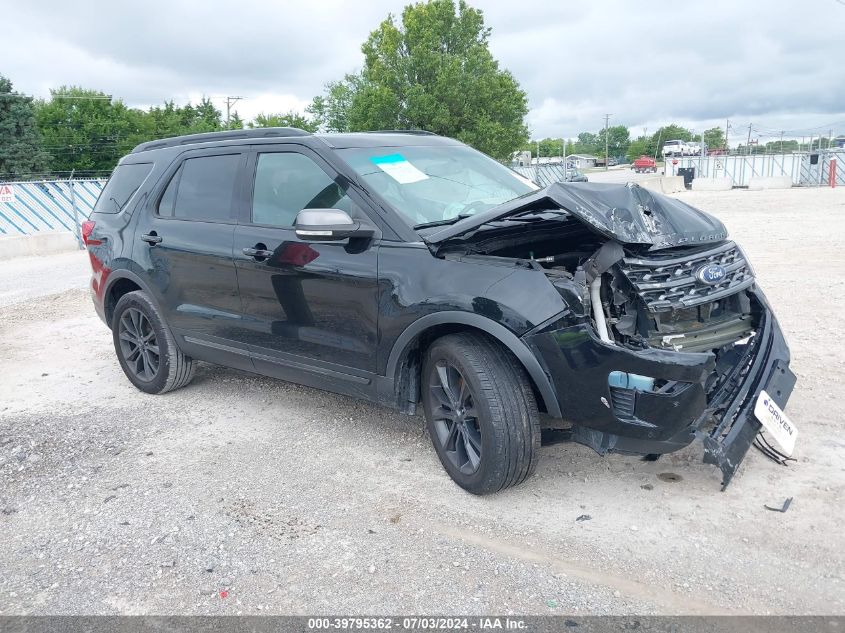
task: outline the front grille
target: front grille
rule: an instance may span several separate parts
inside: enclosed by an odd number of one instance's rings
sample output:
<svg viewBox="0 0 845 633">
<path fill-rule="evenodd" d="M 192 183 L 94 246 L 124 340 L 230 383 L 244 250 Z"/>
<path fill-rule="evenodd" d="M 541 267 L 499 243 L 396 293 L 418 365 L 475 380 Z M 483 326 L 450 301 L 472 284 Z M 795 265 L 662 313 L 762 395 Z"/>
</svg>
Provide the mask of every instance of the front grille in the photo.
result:
<svg viewBox="0 0 845 633">
<path fill-rule="evenodd" d="M 670 258 L 623 258 L 618 267 L 643 300 L 649 311 L 653 312 L 690 307 L 717 300 L 749 287 L 754 283 L 753 274 L 740 249 L 732 242 L 727 242 L 719 246 L 690 255 Z M 696 272 L 702 267 L 709 264 L 720 264 L 726 271 L 724 279 L 713 285 L 706 284 L 696 277 Z"/>
</svg>

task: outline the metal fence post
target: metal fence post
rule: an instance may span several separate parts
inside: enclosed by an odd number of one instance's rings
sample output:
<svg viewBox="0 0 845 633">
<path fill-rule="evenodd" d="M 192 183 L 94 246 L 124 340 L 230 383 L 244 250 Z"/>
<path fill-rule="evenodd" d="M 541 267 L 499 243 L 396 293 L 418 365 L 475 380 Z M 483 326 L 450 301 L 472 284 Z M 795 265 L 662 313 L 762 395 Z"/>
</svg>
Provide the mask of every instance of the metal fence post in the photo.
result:
<svg viewBox="0 0 845 633">
<path fill-rule="evenodd" d="M 76 230 L 76 237 L 80 250 L 85 249 L 82 239 L 81 232 L 81 228 L 79 220 L 74 188 L 74 183 L 73 178 L 75 170 L 72 170 L 69 179 L 69 185 L 71 202 Z"/>
</svg>

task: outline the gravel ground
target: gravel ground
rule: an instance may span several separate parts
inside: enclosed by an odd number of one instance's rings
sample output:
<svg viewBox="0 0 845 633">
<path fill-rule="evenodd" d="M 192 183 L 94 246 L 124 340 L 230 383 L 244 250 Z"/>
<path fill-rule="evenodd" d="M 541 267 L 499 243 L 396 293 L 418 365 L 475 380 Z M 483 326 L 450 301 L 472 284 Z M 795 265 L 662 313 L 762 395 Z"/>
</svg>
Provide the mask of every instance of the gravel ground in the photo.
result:
<svg viewBox="0 0 845 633">
<path fill-rule="evenodd" d="M 51 255 L 47 257 L 24 257 L 7 260 L 0 260 L 0 307 L 22 302 L 40 297 L 64 292 L 68 290 L 86 287 L 90 279 L 91 271 L 86 252 L 71 251 Z"/>
<path fill-rule="evenodd" d="M 845 450 L 839 404 L 845 396 L 845 358 L 839 336 L 845 281 L 845 192 L 826 190 L 688 192 L 680 197 L 721 217 L 748 252 L 790 341 L 799 382 L 787 409 L 799 429 L 797 463 L 782 468 L 752 450 L 727 492 L 720 492 L 716 469 L 702 464 L 700 444 L 652 463 L 625 456 L 600 457 L 585 447 L 567 444 L 542 447 L 538 473 L 524 485 L 491 497 L 475 498 L 450 483 L 430 446 L 421 417 L 402 416 L 339 396 L 204 364 L 189 388 L 163 396 L 148 396 L 134 389 L 120 372 L 108 331 L 95 315 L 84 287 L 88 263 L 84 253 L 6 262 L 0 266 L 0 614 L 470 613 L 581 614 L 845 614 L 844 544 Z M 787 514 L 766 511 L 764 504 L 781 504 L 787 496 L 795 498 Z"/>
</svg>

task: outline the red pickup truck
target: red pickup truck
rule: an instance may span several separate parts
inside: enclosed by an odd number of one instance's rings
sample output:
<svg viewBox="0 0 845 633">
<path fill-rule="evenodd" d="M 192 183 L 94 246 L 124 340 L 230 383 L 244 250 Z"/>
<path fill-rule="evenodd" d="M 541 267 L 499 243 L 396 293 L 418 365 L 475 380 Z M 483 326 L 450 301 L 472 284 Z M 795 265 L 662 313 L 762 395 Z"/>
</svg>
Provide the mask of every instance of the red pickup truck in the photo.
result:
<svg viewBox="0 0 845 633">
<path fill-rule="evenodd" d="M 642 156 L 633 161 L 632 168 L 636 173 L 655 172 L 657 171 L 656 163 L 653 158 L 646 156 Z"/>
</svg>

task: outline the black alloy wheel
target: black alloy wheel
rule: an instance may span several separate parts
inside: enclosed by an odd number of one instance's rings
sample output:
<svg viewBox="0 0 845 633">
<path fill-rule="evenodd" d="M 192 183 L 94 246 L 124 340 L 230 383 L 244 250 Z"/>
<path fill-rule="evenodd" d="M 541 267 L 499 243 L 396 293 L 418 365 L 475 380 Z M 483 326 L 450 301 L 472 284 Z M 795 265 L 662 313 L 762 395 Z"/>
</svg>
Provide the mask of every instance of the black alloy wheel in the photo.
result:
<svg viewBox="0 0 845 633">
<path fill-rule="evenodd" d="M 118 336 L 121 352 L 128 368 L 138 380 L 148 382 L 153 381 L 159 372 L 160 360 L 160 352 L 155 331 L 150 321 L 145 314 L 135 308 L 129 308 L 122 313 L 118 326 Z"/>
<path fill-rule="evenodd" d="M 461 374 L 459 369 L 447 361 L 441 359 L 435 363 L 435 372 L 432 372 L 429 388 L 436 404 L 432 411 L 432 420 L 438 440 L 447 459 L 462 473 L 469 475 L 474 474 L 479 468 L 482 457 L 482 432 L 474 402 L 468 383 Z"/>
<path fill-rule="evenodd" d="M 511 352 L 489 337 L 477 332 L 462 332 L 447 335 L 432 342 L 426 351 L 422 369 L 421 397 L 431 441 L 443 467 L 456 484 L 474 494 L 489 494 L 523 482 L 535 471 L 540 441 L 539 415 L 530 382 L 521 364 Z"/>
<path fill-rule="evenodd" d="M 159 310 L 144 291 L 132 291 L 123 295 L 117 300 L 111 319 L 111 326 L 115 351 L 122 370 L 131 383 L 140 390 L 152 394 L 160 394 L 180 388 L 188 384 L 194 375 L 196 362 L 180 350 Z"/>
</svg>

